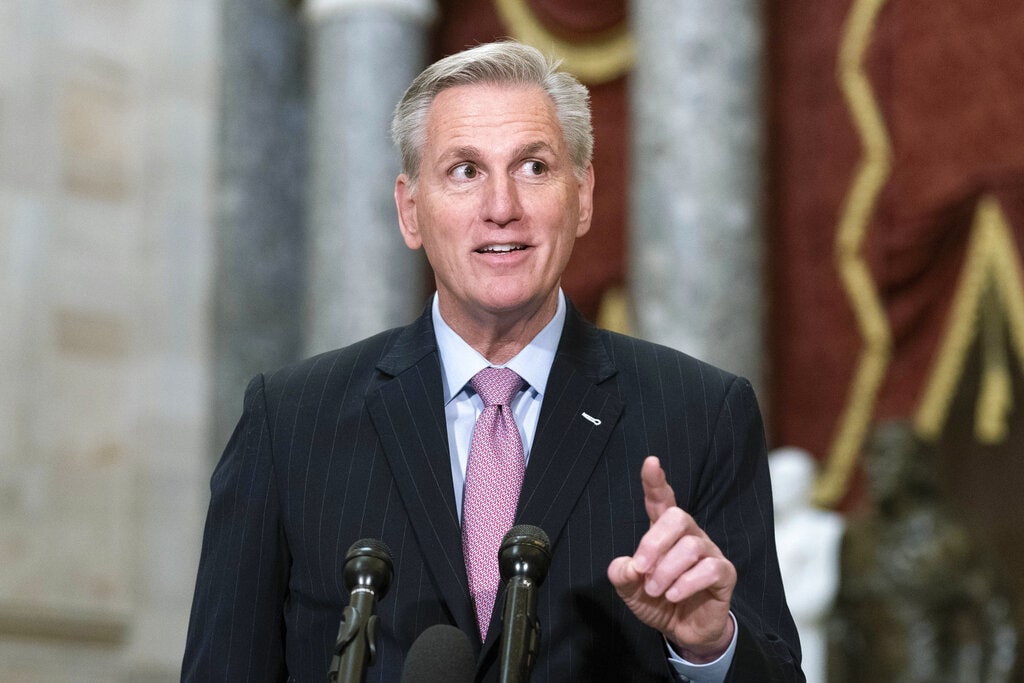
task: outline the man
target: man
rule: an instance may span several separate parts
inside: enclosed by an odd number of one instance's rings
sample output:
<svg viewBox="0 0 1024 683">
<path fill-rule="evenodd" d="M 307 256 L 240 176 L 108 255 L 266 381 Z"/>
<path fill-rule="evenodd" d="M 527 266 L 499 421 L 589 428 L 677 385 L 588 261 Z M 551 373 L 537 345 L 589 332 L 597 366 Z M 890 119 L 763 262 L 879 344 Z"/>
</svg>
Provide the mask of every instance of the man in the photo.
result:
<svg viewBox="0 0 1024 683">
<path fill-rule="evenodd" d="M 537 601 L 542 634 L 532 680 L 801 680 L 797 637 L 783 595 L 772 531 L 771 495 L 760 415 L 749 383 L 673 350 L 598 330 L 581 319 L 558 287 L 575 240 L 590 228 L 594 180 L 588 92 L 529 47 L 509 42 L 480 46 L 437 62 L 416 78 L 396 110 L 393 131 L 404 165 L 395 187 L 400 229 L 409 248 L 423 248 L 434 270 L 437 292 L 425 315 L 412 324 L 253 380 L 247 391 L 243 416 L 216 470 L 183 672 L 184 679 L 319 679 L 324 677 L 347 593 L 340 572 L 348 546 L 361 537 L 381 538 L 395 554 L 394 580 L 380 606 L 381 646 L 368 680 L 396 681 L 407 649 L 432 624 L 454 624 L 471 637 L 478 654 L 477 680 L 495 679 L 501 626 L 493 535 L 514 523 L 539 525 L 552 538 L 552 562 Z M 479 378 L 513 377 L 505 402 L 494 406 Z M 505 437 L 480 449 L 485 414 Z M 499 482 L 478 477 L 489 466 Z M 498 510 L 510 489 L 511 510 Z M 508 515 L 500 523 L 477 515 Z"/>
</svg>

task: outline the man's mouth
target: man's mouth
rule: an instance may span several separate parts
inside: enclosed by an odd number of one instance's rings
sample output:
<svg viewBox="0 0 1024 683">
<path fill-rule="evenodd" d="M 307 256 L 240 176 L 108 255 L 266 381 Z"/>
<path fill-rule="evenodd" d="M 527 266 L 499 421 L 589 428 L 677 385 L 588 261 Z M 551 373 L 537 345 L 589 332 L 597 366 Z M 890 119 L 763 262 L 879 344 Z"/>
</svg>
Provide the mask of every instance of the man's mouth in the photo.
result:
<svg viewBox="0 0 1024 683">
<path fill-rule="evenodd" d="M 524 250 L 528 247 L 524 245 L 520 244 L 508 244 L 504 245 L 489 245 L 476 250 L 477 253 L 486 254 L 501 254 Z"/>
</svg>

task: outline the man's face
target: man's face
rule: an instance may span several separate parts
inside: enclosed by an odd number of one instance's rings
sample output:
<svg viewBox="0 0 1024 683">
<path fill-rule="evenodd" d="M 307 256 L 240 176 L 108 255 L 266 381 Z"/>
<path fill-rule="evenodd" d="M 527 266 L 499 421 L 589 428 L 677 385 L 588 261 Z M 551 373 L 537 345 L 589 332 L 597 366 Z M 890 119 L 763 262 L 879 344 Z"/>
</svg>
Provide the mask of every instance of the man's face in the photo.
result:
<svg viewBox="0 0 1024 683">
<path fill-rule="evenodd" d="M 567 147 L 552 102 L 540 88 L 491 85 L 467 85 L 443 90 L 432 103 L 426 122 L 426 139 L 421 154 L 420 174 L 413 190 L 404 174 L 397 179 L 395 194 L 402 234 L 409 248 L 424 248 L 435 275 L 442 314 L 451 325 L 465 319 L 513 322 L 536 314 L 547 307 L 554 311 L 560 277 L 569 259 L 575 239 L 589 230 L 592 208 L 593 173 L 590 167 L 581 181 L 575 177 Z"/>
</svg>

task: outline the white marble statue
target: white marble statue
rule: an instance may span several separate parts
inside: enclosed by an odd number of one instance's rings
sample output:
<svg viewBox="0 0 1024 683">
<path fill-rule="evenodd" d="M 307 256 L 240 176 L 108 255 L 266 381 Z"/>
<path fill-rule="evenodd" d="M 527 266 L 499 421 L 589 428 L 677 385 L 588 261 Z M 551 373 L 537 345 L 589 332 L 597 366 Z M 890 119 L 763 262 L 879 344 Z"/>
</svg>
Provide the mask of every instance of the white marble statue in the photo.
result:
<svg viewBox="0 0 1024 683">
<path fill-rule="evenodd" d="M 771 451 L 769 458 L 774 505 L 776 537 L 780 566 L 788 603 L 800 635 L 804 670 L 808 683 L 821 683 L 826 680 L 827 660 L 827 642 L 826 625 L 839 585 L 840 548 L 845 524 L 840 514 L 815 507 L 811 501 L 812 489 L 816 473 L 815 459 L 806 451 L 792 446 Z"/>
</svg>

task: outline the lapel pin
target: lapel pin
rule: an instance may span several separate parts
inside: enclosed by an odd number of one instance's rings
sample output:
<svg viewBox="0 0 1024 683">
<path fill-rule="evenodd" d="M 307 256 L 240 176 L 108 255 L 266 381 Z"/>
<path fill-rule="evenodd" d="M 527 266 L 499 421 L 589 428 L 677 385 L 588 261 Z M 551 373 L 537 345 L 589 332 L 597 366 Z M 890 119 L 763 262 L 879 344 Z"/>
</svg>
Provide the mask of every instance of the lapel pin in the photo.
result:
<svg viewBox="0 0 1024 683">
<path fill-rule="evenodd" d="M 593 425 L 598 426 L 602 425 L 602 420 L 594 417 L 583 411 L 582 415 L 586 420 L 590 421 Z"/>
</svg>

